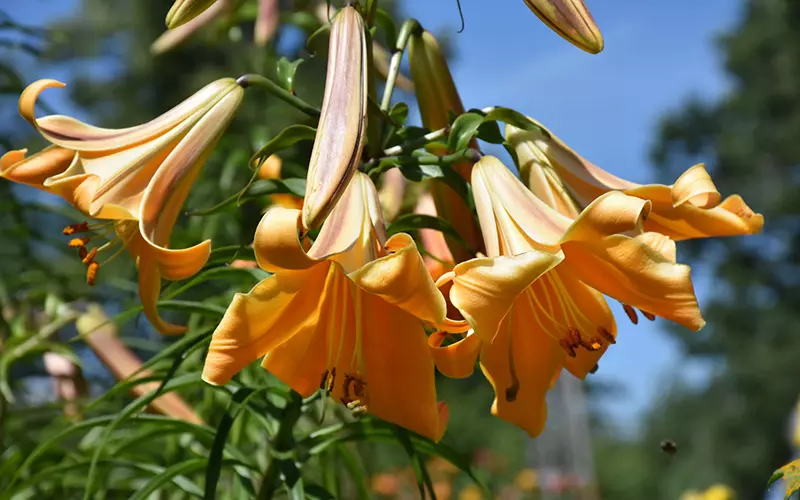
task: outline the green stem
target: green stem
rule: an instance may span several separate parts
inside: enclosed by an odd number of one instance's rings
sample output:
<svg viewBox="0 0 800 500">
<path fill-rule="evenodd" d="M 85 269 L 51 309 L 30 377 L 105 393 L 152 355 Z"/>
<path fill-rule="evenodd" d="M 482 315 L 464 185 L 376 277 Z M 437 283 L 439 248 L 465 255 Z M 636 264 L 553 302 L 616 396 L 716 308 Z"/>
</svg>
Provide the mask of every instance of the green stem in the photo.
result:
<svg viewBox="0 0 800 500">
<path fill-rule="evenodd" d="M 367 17 L 366 15 L 366 20 L 367 26 L 374 26 L 374 19 L 378 4 L 378 0 L 367 0 L 366 11 Z"/>
<path fill-rule="evenodd" d="M 320 117 L 320 110 L 309 104 L 295 95 L 289 92 L 271 80 L 261 75 L 255 74 L 247 74 L 238 78 L 236 82 L 244 88 L 253 85 L 261 87 L 280 99 L 310 116 L 316 118 Z"/>
<path fill-rule="evenodd" d="M 302 414 L 303 398 L 296 392 L 292 390 L 282 414 L 278 430 L 272 442 L 271 457 L 257 494 L 257 500 L 271 500 L 280 484 L 280 461 L 287 460 L 286 456 L 290 455 L 295 445 L 293 433 L 296 424 Z"/>
<path fill-rule="evenodd" d="M 381 105 L 382 111 L 388 111 L 399 71 L 403 55 L 412 34 L 419 30 L 421 27 L 419 23 L 416 19 L 408 19 L 403 23 L 395 46 L 395 50 L 392 55 Z"/>
<path fill-rule="evenodd" d="M 431 132 L 421 137 L 406 142 L 383 151 L 383 157 L 395 156 L 416 150 L 425 146 L 432 142 L 445 138 L 449 132 L 449 127 L 445 127 Z"/>
</svg>

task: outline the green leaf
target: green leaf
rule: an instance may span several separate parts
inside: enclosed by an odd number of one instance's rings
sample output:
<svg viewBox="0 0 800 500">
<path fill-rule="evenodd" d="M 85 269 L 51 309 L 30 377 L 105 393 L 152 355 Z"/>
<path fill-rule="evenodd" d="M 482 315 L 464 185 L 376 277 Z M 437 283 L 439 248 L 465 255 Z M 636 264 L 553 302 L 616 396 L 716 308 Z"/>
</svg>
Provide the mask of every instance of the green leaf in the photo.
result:
<svg viewBox="0 0 800 500">
<path fill-rule="evenodd" d="M 420 182 L 425 179 L 439 179 L 444 182 L 450 187 L 466 202 L 468 206 L 472 206 L 472 202 L 470 194 L 470 187 L 464 179 L 448 165 L 427 165 L 416 163 L 401 164 L 399 167 L 404 176 L 408 179 L 415 182 Z"/>
<path fill-rule="evenodd" d="M 217 485 L 221 473 L 221 469 L 224 463 L 223 456 L 226 441 L 232 426 L 237 417 L 246 406 L 247 402 L 254 397 L 266 391 L 266 388 L 255 389 L 243 387 L 235 389 L 228 410 L 221 420 L 217 428 L 215 438 L 210 451 L 206 470 L 204 499 L 209 500 L 215 500 Z"/>
<path fill-rule="evenodd" d="M 146 500 L 150 495 L 158 490 L 168 483 L 174 482 L 175 478 L 187 474 L 201 470 L 205 467 L 208 460 L 205 458 L 194 458 L 173 465 L 165 469 L 159 474 L 146 483 L 144 486 L 137 490 L 135 494 L 128 498 L 131 500 Z M 200 496 L 200 490 L 192 483 L 188 483 L 192 485 L 191 491 L 181 488 L 184 492 L 192 494 L 195 496 Z"/>
<path fill-rule="evenodd" d="M 355 486 L 358 500 L 369 500 L 370 496 L 366 486 L 368 481 L 366 474 L 355 455 L 348 449 L 344 446 L 337 446 L 336 452 L 345 468 L 352 478 Z"/>
<path fill-rule="evenodd" d="M 195 313 L 215 317 L 222 317 L 227 309 L 223 307 L 202 302 L 175 300 L 162 300 L 157 303 L 159 308 L 189 313 Z"/>
<path fill-rule="evenodd" d="M 512 109 L 504 107 L 496 107 L 486 113 L 485 120 L 487 121 L 491 120 L 503 122 L 524 130 L 535 131 L 541 130 L 540 127 L 524 115 Z"/>
<path fill-rule="evenodd" d="M 286 149 L 303 140 L 314 140 L 316 133 L 316 129 L 306 125 L 296 124 L 286 128 L 256 152 L 251 158 L 250 162 L 251 168 L 257 169 L 260 161 L 281 150 Z"/>
<path fill-rule="evenodd" d="M 408 105 L 403 102 L 398 102 L 393 106 L 389 112 L 389 115 L 394 123 L 395 123 L 400 127 L 404 126 L 408 116 L 409 110 Z"/>
<path fill-rule="evenodd" d="M 392 47 L 396 46 L 397 36 L 397 28 L 392 15 L 391 15 L 385 10 L 378 8 L 375 12 L 375 24 L 385 32 L 387 43 Z"/>
<path fill-rule="evenodd" d="M 414 231 L 421 229 L 431 229 L 439 231 L 457 241 L 470 253 L 476 253 L 467 244 L 455 228 L 447 221 L 439 217 L 421 214 L 410 213 L 399 216 L 388 228 L 387 232 L 390 236 L 396 233 Z"/>
<path fill-rule="evenodd" d="M 477 132 L 484 120 L 484 116 L 478 113 L 468 112 L 457 117 L 453 123 L 448 138 L 448 150 L 452 152 L 459 151 L 466 148 Z"/>
<path fill-rule="evenodd" d="M 431 479 L 423 459 L 417 452 L 410 438 L 409 432 L 401 427 L 395 426 L 395 435 L 409 457 L 417 482 L 420 495 L 421 498 L 428 498 L 425 492 L 426 488 L 432 500 L 436 500 L 436 496 Z"/>
<path fill-rule="evenodd" d="M 768 487 L 770 486 L 780 479 L 783 479 L 785 485 L 784 500 L 789 500 L 795 492 L 800 492 L 800 459 L 795 459 L 795 460 L 778 469 L 771 477 L 768 482 Z"/>
<path fill-rule="evenodd" d="M 280 84 L 288 91 L 294 93 L 294 79 L 298 66 L 306 61 L 301 58 L 294 61 L 290 61 L 285 57 L 281 57 L 277 64 L 277 76 Z"/>
</svg>

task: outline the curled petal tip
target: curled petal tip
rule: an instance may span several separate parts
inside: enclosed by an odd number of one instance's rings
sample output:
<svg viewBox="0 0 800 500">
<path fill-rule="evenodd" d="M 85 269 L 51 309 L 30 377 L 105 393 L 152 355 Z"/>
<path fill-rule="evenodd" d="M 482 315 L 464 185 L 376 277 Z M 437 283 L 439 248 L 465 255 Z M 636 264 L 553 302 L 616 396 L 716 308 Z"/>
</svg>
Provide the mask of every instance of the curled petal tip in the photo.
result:
<svg viewBox="0 0 800 500">
<path fill-rule="evenodd" d="M 528 7 L 546 24 L 558 34 L 582 50 L 594 54 L 601 52 L 604 47 L 603 36 L 583 0 L 524 0 Z"/>
</svg>

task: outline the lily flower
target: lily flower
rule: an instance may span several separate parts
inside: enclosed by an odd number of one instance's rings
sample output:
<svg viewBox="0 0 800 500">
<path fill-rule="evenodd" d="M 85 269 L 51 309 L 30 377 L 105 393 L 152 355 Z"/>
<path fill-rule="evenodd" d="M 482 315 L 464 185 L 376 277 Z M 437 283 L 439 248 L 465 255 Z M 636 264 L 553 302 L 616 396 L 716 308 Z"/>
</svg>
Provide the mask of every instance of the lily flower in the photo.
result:
<svg viewBox="0 0 800 500">
<path fill-rule="evenodd" d="M 450 125 L 450 116 L 463 114 L 465 110 L 446 60 L 435 37 L 427 30 L 411 35 L 409 42 L 409 63 L 423 126 L 432 130 L 442 129 Z M 450 223 L 470 248 L 480 251 L 482 247 L 481 235 L 472 212 L 464 200 L 451 188 L 445 183 L 439 180 L 430 180 L 428 186 L 434 199 L 437 215 Z M 473 257 L 460 242 L 445 238 L 456 262 L 461 262 Z M 453 165 L 453 169 L 469 182 L 472 169 L 472 162 L 465 162 Z M 430 148 L 431 153 L 442 156 L 451 153 L 442 148 Z M 477 148 L 477 142 L 473 140 L 469 147 Z"/>
<path fill-rule="evenodd" d="M 475 165 L 472 177 L 473 192 L 488 256 L 461 263 L 437 281 L 437 286 L 452 282 L 449 298 L 473 329 L 473 333 L 457 343 L 442 348 L 443 333 L 432 336 L 429 340 L 439 368 L 445 375 L 459 377 L 469 374 L 479 354 L 481 368 L 496 391 L 492 413 L 525 429 L 533 437 L 542 431 L 546 417 L 545 396 L 563 366 L 580 378 L 590 371 L 609 344 L 615 343 L 616 325 L 601 292 L 622 302 L 696 330 L 705 324 L 699 311 L 688 268 L 668 257 L 669 242 L 663 236 L 640 232 L 642 221 L 649 216 L 650 202 L 614 191 L 598 198 L 575 219 L 557 213 L 529 191 L 497 158 L 486 156 Z"/>
<path fill-rule="evenodd" d="M 600 31 L 583 0 L 525 0 L 526 5 L 535 13 L 537 17 L 563 38 L 584 51 L 595 54 L 603 50 L 604 46 L 604 41 Z"/>
<path fill-rule="evenodd" d="M 341 10 L 333 22 L 330 36 L 328 66 L 322 108 L 307 175 L 307 189 L 304 201 L 302 223 L 306 229 L 318 226 L 330 212 L 347 187 L 361 160 L 367 116 L 367 48 L 364 21 L 356 9 L 349 6 Z"/>
<path fill-rule="evenodd" d="M 219 0 L 175 0 L 166 17 L 166 25 L 168 29 L 174 29 L 194 19 Z"/>
<path fill-rule="evenodd" d="M 615 190 L 650 201 L 652 206 L 650 215 L 644 223 L 644 230 L 660 233 L 676 241 L 698 238 L 756 234 L 763 228 L 763 216 L 753 212 L 739 195 L 733 195 L 723 200 L 703 164 L 690 167 L 672 186 L 658 184 L 642 185 L 621 179 L 598 167 L 576 153 L 549 130 L 537 122 L 541 131 L 523 131 L 510 126 L 506 127 L 506 137 L 518 157 L 521 176 L 536 195 L 553 208 L 577 212 L 605 193 Z"/>
<path fill-rule="evenodd" d="M 205 265 L 210 253 L 210 240 L 186 249 L 169 249 L 170 234 L 194 180 L 240 104 L 244 91 L 232 78 L 214 81 L 168 112 L 145 124 L 123 129 L 107 129 L 92 126 L 61 114 L 35 118 L 35 102 L 42 91 L 51 87 L 64 87 L 63 83 L 53 80 L 39 80 L 25 89 L 19 100 L 20 112 L 53 146 L 25 159 L 24 150 L 8 152 L 0 161 L 3 177 L 39 187 L 60 196 L 88 217 L 101 220 L 95 224 L 86 222 L 66 227 L 64 234 L 74 236 L 69 245 L 80 250 L 80 257 L 87 266 L 87 281 L 93 285 L 100 266 L 99 255 L 115 249 L 109 260 L 126 248 L 136 260 L 139 272 L 139 290 L 145 314 L 157 330 L 166 334 L 182 333 L 185 327 L 165 323 L 158 314 L 156 307 L 162 277 L 169 280 L 184 279 L 196 273 Z M 114 237 L 107 243 L 89 250 L 89 243 L 99 236 Z M 82 233 L 97 232 L 93 237 Z"/>
<path fill-rule="evenodd" d="M 202 376 L 205 381 L 215 385 L 224 384 L 249 363 L 263 356 L 262 366 L 306 398 L 320 389 L 351 409 L 369 413 L 438 441 L 447 424 L 447 407 L 437 403 L 434 379 L 434 364 L 422 322 L 434 325 L 447 324 L 444 299 L 429 276 L 412 238 L 403 232 L 387 238 L 375 187 L 367 176 L 357 172 L 309 248 L 300 236 L 302 211 L 273 206 L 266 212 L 256 231 L 254 246 L 259 266 L 273 274 L 255 286 L 248 294 L 237 294 L 213 335 Z"/>
</svg>

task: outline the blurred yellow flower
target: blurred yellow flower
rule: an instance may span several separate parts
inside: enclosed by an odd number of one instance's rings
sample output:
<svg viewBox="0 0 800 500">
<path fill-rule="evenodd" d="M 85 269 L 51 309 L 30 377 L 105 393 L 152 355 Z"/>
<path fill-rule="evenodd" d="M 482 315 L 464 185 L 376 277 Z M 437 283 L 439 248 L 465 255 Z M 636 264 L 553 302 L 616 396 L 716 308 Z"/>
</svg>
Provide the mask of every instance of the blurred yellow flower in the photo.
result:
<svg viewBox="0 0 800 500">
<path fill-rule="evenodd" d="M 517 488 L 522 491 L 533 491 L 539 488 L 539 477 L 537 471 L 531 468 L 527 468 L 520 471 L 516 476 L 514 480 L 514 483 Z"/>
<path fill-rule="evenodd" d="M 255 286 L 248 294 L 237 294 L 213 335 L 202 377 L 211 384 L 223 384 L 246 365 L 263 355 L 262 366 L 306 398 L 320 388 L 353 410 L 365 411 L 438 441 L 447 422 L 447 408 L 436 400 L 433 360 L 427 344 L 423 321 L 437 326 L 445 322 L 445 301 L 428 274 L 412 238 L 402 232 L 387 239 L 374 184 L 366 175 L 357 172 L 307 252 L 298 235 L 302 214 L 297 210 L 275 207 L 267 211 L 257 229 L 254 246 L 259 266 L 274 274 Z"/>
<path fill-rule="evenodd" d="M 242 101 L 243 90 L 233 79 L 225 78 L 211 83 L 171 110 L 148 123 L 124 129 L 110 129 L 95 127 L 61 114 L 35 118 L 35 104 L 40 92 L 51 87 L 64 87 L 63 83 L 53 80 L 40 80 L 25 88 L 19 100 L 20 113 L 53 145 L 25 159 L 25 150 L 7 152 L 0 160 L 0 177 L 34 186 L 60 196 L 88 217 L 106 221 L 92 224 L 82 223 L 67 227 L 63 234 L 75 236 L 69 245 L 79 249 L 81 259 L 87 266 L 87 282 L 94 284 L 100 264 L 98 255 L 115 249 L 112 258 L 126 248 L 136 260 L 139 271 L 139 290 L 145 313 L 156 329 L 165 334 L 182 333 L 186 328 L 161 321 L 156 308 L 162 277 L 171 280 L 185 279 L 202 269 L 209 257 L 211 242 L 206 241 L 187 249 L 169 249 L 170 234 L 194 180 Z M 112 241 L 88 250 L 89 241 L 104 235 L 117 235 Z M 91 231 L 99 234 L 92 236 L 80 235 Z"/>
<path fill-rule="evenodd" d="M 650 202 L 613 191 L 598 198 L 575 219 L 561 215 L 536 197 L 495 157 L 486 156 L 476 164 L 472 177 L 473 192 L 488 255 L 462 263 L 436 281 L 439 285 L 452 280 L 449 297 L 475 332 L 451 346 L 441 347 L 443 335 L 432 335 L 429 341 L 439 368 L 445 375 L 457 377 L 469 374 L 479 352 L 481 368 L 493 386 L 496 395 L 492 413 L 526 430 L 533 437 L 542 431 L 546 418 L 545 395 L 563 365 L 580 378 L 590 371 L 609 344 L 615 342 L 616 325 L 601 292 L 653 315 L 665 317 L 696 331 L 705 324 L 698 308 L 688 266 L 678 265 L 662 248 L 664 236 L 641 232 L 642 221 L 648 217 Z"/>
</svg>

